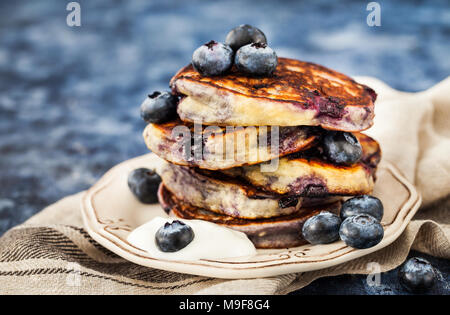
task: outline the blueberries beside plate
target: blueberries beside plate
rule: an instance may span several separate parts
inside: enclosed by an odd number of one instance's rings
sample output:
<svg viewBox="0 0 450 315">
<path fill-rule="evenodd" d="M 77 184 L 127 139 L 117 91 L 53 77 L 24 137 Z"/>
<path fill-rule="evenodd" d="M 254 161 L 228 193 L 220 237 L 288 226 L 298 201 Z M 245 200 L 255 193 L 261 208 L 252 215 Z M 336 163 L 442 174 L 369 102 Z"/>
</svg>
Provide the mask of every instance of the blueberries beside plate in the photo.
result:
<svg viewBox="0 0 450 315">
<path fill-rule="evenodd" d="M 195 235 L 193 229 L 188 225 L 178 220 L 171 222 L 166 222 L 157 232 L 155 236 L 155 240 L 157 245 L 161 251 L 166 252 L 175 252 L 180 250 L 187 246 L 190 242 L 191 243 Z"/>
<path fill-rule="evenodd" d="M 267 44 L 267 40 L 265 34 L 261 30 L 257 28 L 247 24 L 243 24 L 232 29 L 227 35 L 225 40 L 225 44 L 231 47 L 235 51 L 236 51 L 243 46 L 253 43 L 262 43 Z"/>
<path fill-rule="evenodd" d="M 357 139 L 352 133 L 346 132 L 334 131 L 330 131 L 324 136 L 323 141 L 323 147 L 325 155 L 328 160 L 337 164 L 349 165 L 353 164 L 357 162 L 361 159 L 362 155 L 362 147 Z"/>
<path fill-rule="evenodd" d="M 235 61 L 236 68 L 240 71 L 247 74 L 259 76 L 266 76 L 270 75 L 274 72 L 276 68 L 278 63 L 277 53 L 264 43 L 251 43 L 253 44 L 246 45 L 242 47 L 236 52 Z"/>
<path fill-rule="evenodd" d="M 233 65 L 233 50 L 228 46 L 218 42 L 214 41 L 210 41 L 196 49 L 193 54 L 192 59 L 192 64 L 195 70 L 204 76 L 216 76 L 225 74 Z"/>
<path fill-rule="evenodd" d="M 331 243 L 339 239 L 339 230 L 341 222 L 340 218 L 335 214 L 325 211 L 308 219 L 304 224 L 302 230 L 302 235 L 309 243 L 314 244 L 326 244 Z"/>
<path fill-rule="evenodd" d="M 141 105 L 140 110 L 141 117 L 148 123 L 161 123 L 169 121 L 177 115 L 176 111 L 178 103 L 178 97 L 168 92 L 163 92 L 163 93 L 156 91 L 148 96 Z"/>
<path fill-rule="evenodd" d="M 349 217 L 345 219 L 342 223 L 340 227 L 339 234 L 341 239 L 349 246 L 359 249 L 364 249 L 372 247 L 378 244 L 382 239 L 384 235 L 384 231 L 382 226 L 377 219 L 369 215 L 365 214 L 360 214 L 358 215 Z"/>
<path fill-rule="evenodd" d="M 139 168 L 134 170 L 129 174 L 128 179 L 128 185 L 130 189 L 137 199 L 141 202 L 147 204 L 152 204 L 158 202 L 157 193 L 159 185 L 161 182 L 161 178 L 157 173 L 152 170 L 145 168 Z"/>
<path fill-rule="evenodd" d="M 380 222 L 383 216 L 384 212 L 383 205 L 379 199 L 375 197 L 367 195 L 362 195 L 360 196 L 354 197 L 347 200 L 343 203 L 341 208 L 340 215 L 341 219 L 344 220 L 349 217 L 360 214 L 367 214 L 372 216 Z"/>
<path fill-rule="evenodd" d="M 423 292 L 431 288 L 434 284 L 436 280 L 436 273 L 434 269 L 430 263 L 426 260 L 422 258 L 417 257 L 413 257 L 408 260 L 404 263 L 400 269 L 398 274 L 401 285 L 410 292 L 417 293 Z"/>
</svg>

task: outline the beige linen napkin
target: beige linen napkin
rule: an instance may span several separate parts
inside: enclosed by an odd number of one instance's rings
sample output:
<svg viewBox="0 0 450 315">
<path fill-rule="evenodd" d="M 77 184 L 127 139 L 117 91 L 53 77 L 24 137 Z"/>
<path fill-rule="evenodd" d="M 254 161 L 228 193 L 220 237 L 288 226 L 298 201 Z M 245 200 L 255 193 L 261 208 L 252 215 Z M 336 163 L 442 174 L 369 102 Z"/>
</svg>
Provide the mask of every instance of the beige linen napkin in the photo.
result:
<svg viewBox="0 0 450 315">
<path fill-rule="evenodd" d="M 373 78 L 359 77 L 358 81 L 374 88 L 379 95 L 376 105 L 375 126 L 366 132 L 380 141 L 383 152 L 383 158 L 396 164 L 411 182 L 415 183 L 424 198 L 423 206 L 400 237 L 390 246 L 364 257 L 324 270 L 259 279 L 225 280 L 181 274 L 143 267 L 128 262 L 108 251 L 92 240 L 83 228 L 80 213 L 81 193 L 65 198 L 43 210 L 23 224 L 8 231 L 0 240 L 0 294 L 284 294 L 305 286 L 317 278 L 342 274 L 366 274 L 370 272 L 369 263 L 376 262 L 381 265 L 381 272 L 393 269 L 403 262 L 411 248 L 435 256 L 450 259 L 450 77 L 423 93 L 406 93 L 393 90 L 382 82 Z"/>
</svg>

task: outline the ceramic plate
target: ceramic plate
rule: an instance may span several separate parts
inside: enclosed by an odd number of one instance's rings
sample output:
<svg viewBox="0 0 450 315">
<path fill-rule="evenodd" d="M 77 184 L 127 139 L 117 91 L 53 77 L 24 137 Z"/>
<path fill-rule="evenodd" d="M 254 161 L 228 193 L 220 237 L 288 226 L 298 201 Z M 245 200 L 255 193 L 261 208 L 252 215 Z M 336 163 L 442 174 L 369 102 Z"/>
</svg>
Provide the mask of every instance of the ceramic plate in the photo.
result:
<svg viewBox="0 0 450 315">
<path fill-rule="evenodd" d="M 297 272 L 305 272 L 330 267 L 368 254 L 378 250 L 392 243 L 402 232 L 421 204 L 421 198 L 413 186 L 400 173 L 393 165 L 386 162 L 380 164 L 377 173 L 377 180 L 373 194 L 382 200 L 385 212 L 382 222 L 385 232 L 383 240 L 376 246 L 368 249 L 358 250 L 347 246 L 341 241 L 325 245 L 306 245 L 293 248 L 269 250 L 270 249 L 258 250 L 256 256 L 229 259 L 185 261 L 169 261 L 150 257 L 146 252 L 134 247 L 126 241 L 127 237 L 132 230 L 156 216 L 166 216 L 159 204 L 147 205 L 138 202 L 127 187 L 127 177 L 129 172 L 138 167 L 157 169 L 160 165 L 161 160 L 151 153 L 137 158 L 123 162 L 110 170 L 91 188 L 85 194 L 82 204 L 82 215 L 87 230 L 94 240 L 118 255 L 134 263 L 145 266 L 176 272 L 221 278 L 246 278 L 265 277 Z"/>
</svg>

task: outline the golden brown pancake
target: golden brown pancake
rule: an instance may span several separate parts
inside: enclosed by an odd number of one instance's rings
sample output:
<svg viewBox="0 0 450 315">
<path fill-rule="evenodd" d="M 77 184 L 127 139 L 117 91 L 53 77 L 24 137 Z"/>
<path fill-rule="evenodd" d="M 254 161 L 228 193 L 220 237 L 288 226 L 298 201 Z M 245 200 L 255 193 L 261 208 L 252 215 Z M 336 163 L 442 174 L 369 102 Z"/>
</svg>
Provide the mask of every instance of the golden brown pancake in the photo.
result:
<svg viewBox="0 0 450 315">
<path fill-rule="evenodd" d="M 324 157 L 318 156 L 317 152 L 320 148 L 314 147 L 309 150 L 293 154 L 280 159 L 278 168 L 272 172 L 261 172 L 260 165 L 245 166 L 222 171 L 227 175 L 241 178 L 253 186 L 266 191 L 278 194 L 283 194 L 313 197 L 332 195 L 344 195 L 348 196 L 353 195 L 369 194 L 373 191 L 375 172 L 378 164 L 381 158 L 381 151 L 378 143 L 370 137 L 361 133 L 353 133 L 361 144 L 363 153 L 361 160 L 353 165 L 349 166 L 341 166 L 324 160 Z M 309 151 L 314 151 L 314 154 L 310 154 Z"/>
<path fill-rule="evenodd" d="M 290 198 L 259 190 L 237 179 L 228 177 L 218 172 L 203 171 L 199 169 L 176 165 L 171 163 L 165 163 L 160 171 L 160 175 L 164 184 L 178 199 L 195 206 L 200 207 L 219 214 L 223 214 L 235 217 L 251 219 L 272 217 L 282 215 L 286 215 L 297 211 L 302 203 L 302 198 L 298 197 Z"/>
<path fill-rule="evenodd" d="M 287 155 L 305 149 L 311 145 L 320 134 L 317 128 L 307 127 L 278 127 L 278 146 L 272 139 L 272 127 L 234 127 L 222 128 L 218 127 L 208 132 L 204 127 L 197 133 L 202 136 L 201 146 L 196 145 L 194 141 L 194 125 L 184 123 L 179 120 L 175 120 L 164 124 L 149 124 L 146 128 L 143 135 L 149 149 L 162 158 L 175 164 L 198 167 L 211 170 L 224 169 L 245 165 L 256 164 L 271 160 L 278 157 Z M 180 130 L 191 136 L 186 138 L 175 131 Z M 191 146 L 185 147 L 185 140 Z M 198 157 L 195 153 L 201 153 Z"/>
<path fill-rule="evenodd" d="M 179 102 L 178 113 L 182 120 L 192 122 L 197 121 L 209 125 L 262 126 L 267 125 L 290 126 L 311 125 L 320 126 L 326 129 L 349 131 L 359 131 L 369 128 L 372 124 L 374 113 L 374 102 L 377 94 L 370 88 L 357 82 L 345 75 L 316 64 L 285 58 L 279 58 L 277 68 L 272 76 L 266 77 L 251 77 L 243 74 L 234 69 L 229 74 L 218 77 L 203 77 L 189 65 L 180 70 L 171 80 L 172 90 L 177 94 L 187 96 Z"/>
<path fill-rule="evenodd" d="M 302 226 L 307 219 L 324 211 L 328 211 L 336 214 L 340 211 L 341 202 L 336 202 L 325 205 L 302 208 L 295 213 L 288 215 L 265 219 L 256 219 L 250 220 L 214 213 L 191 205 L 179 199 L 161 184 L 158 194 L 159 201 L 166 212 L 176 217 L 183 219 L 197 219 L 212 222 L 245 233 L 257 248 L 285 248 L 299 246 L 307 243 L 301 234 Z"/>
</svg>

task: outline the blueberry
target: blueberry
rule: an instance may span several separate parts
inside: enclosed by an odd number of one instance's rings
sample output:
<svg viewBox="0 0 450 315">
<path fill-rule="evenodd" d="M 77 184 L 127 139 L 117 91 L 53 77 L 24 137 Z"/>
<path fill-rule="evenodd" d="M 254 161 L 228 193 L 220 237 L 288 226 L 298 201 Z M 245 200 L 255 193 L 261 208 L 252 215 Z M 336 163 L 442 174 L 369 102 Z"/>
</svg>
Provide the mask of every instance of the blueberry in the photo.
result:
<svg viewBox="0 0 450 315">
<path fill-rule="evenodd" d="M 434 269 L 430 263 L 426 260 L 418 257 L 414 257 L 406 261 L 400 269 L 398 274 L 400 282 L 408 291 L 413 292 L 423 292 L 429 289 L 434 285 L 436 277 L 436 273 Z"/>
<path fill-rule="evenodd" d="M 357 162 L 361 159 L 362 155 L 362 148 L 358 140 L 353 134 L 346 132 L 331 131 L 327 133 L 324 137 L 323 142 L 323 147 L 325 155 L 330 161 L 339 164 L 349 165 L 353 164 Z"/>
<path fill-rule="evenodd" d="M 324 244 L 331 243 L 339 239 L 339 229 L 341 222 L 340 217 L 332 213 L 324 211 L 319 214 L 312 217 L 307 220 L 304 224 L 302 230 L 303 237 L 311 244 Z"/>
<path fill-rule="evenodd" d="M 195 70 L 204 76 L 216 76 L 221 75 L 225 73 L 232 67 L 233 61 L 233 50 L 228 46 L 214 41 L 210 41 L 196 49 L 193 54 L 192 59 L 192 64 Z"/>
<path fill-rule="evenodd" d="M 157 195 L 158 188 L 161 181 L 160 176 L 155 172 L 149 169 L 145 168 L 139 168 L 134 170 L 129 174 L 128 179 L 128 186 L 137 199 L 143 203 L 150 204 L 158 202 Z"/>
<path fill-rule="evenodd" d="M 263 76 L 267 76 L 272 74 L 275 70 L 278 63 L 277 55 L 270 47 L 263 43 L 251 43 L 253 44 L 246 45 L 240 48 L 237 52 L 235 58 L 235 64 L 238 70 L 245 73 L 252 75 Z"/>
<path fill-rule="evenodd" d="M 253 43 L 262 43 L 267 44 L 267 40 L 265 34 L 261 30 L 248 24 L 244 24 L 234 28 L 227 34 L 226 38 L 225 43 L 229 46 L 236 52 L 240 47 Z"/>
<path fill-rule="evenodd" d="M 178 220 L 176 220 L 171 223 L 167 222 L 157 232 L 155 236 L 156 243 L 160 250 L 164 252 L 175 252 L 180 250 L 188 245 L 193 239 L 195 235 L 193 229 L 188 225 Z"/>
<path fill-rule="evenodd" d="M 141 105 L 140 110 L 141 117 L 148 123 L 161 123 L 166 122 L 176 117 L 177 111 L 178 97 L 168 92 L 155 92 L 148 96 Z"/>
<path fill-rule="evenodd" d="M 363 195 L 354 197 L 345 201 L 342 205 L 340 213 L 341 219 L 344 220 L 348 217 L 360 214 L 367 214 L 372 216 L 379 221 L 382 219 L 384 211 L 383 205 L 379 199 L 375 197 L 367 195 Z"/>
<path fill-rule="evenodd" d="M 359 249 L 363 249 L 372 247 L 379 243 L 382 239 L 384 235 L 384 231 L 381 225 L 378 220 L 371 216 L 366 214 L 361 214 L 349 217 L 344 220 L 341 225 L 339 232 L 340 238 L 349 246 Z"/>
</svg>

